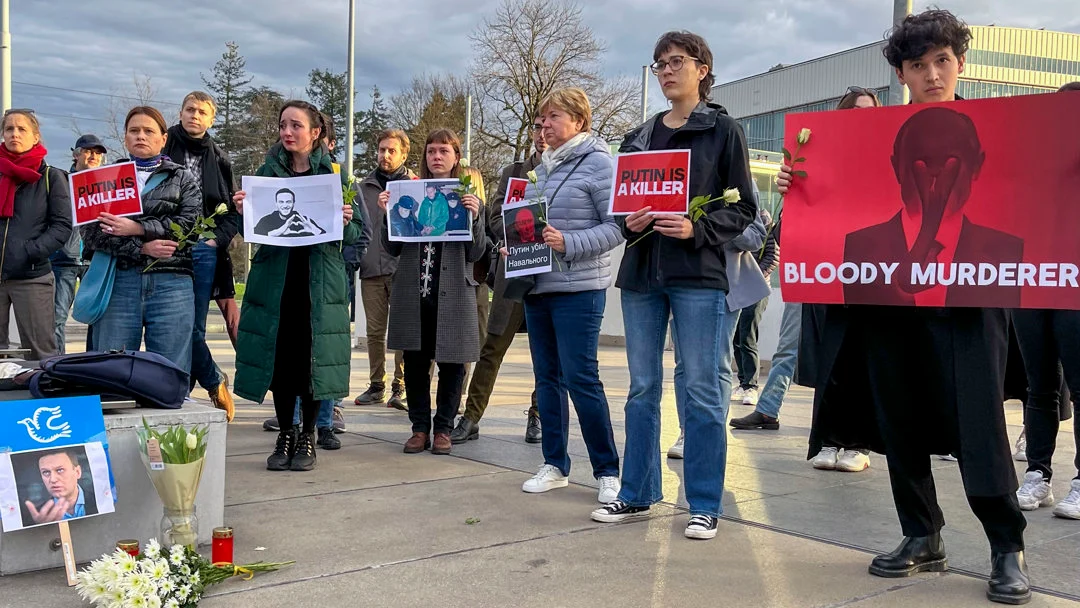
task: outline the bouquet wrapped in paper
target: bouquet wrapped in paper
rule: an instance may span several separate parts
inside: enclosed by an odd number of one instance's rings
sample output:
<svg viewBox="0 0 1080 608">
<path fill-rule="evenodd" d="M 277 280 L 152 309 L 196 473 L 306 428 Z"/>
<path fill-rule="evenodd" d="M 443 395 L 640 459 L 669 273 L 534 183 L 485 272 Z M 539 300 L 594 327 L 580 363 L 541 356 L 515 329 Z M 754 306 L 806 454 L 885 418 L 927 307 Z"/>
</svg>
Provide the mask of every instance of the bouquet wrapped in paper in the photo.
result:
<svg viewBox="0 0 1080 608">
<path fill-rule="evenodd" d="M 179 544 L 193 549 L 197 546 L 198 524 L 195 512 L 195 501 L 205 460 L 207 427 L 194 427 L 189 430 L 180 425 L 170 426 L 163 432 L 151 428 L 144 419 L 143 428 L 138 430 L 141 457 L 164 508 L 164 516 L 162 522 L 162 537 L 167 545 Z"/>
</svg>

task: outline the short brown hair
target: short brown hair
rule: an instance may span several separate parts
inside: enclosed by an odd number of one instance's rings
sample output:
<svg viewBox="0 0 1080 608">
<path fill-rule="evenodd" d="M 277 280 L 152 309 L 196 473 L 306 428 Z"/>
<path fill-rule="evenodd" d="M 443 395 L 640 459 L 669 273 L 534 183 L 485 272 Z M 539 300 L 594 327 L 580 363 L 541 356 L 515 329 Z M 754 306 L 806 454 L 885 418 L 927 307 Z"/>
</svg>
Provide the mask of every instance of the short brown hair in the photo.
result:
<svg viewBox="0 0 1080 608">
<path fill-rule="evenodd" d="M 539 107 L 541 113 L 550 106 L 566 112 L 576 119 L 583 121 L 582 132 L 591 133 L 592 112 L 589 100 L 584 90 L 575 87 L 557 89 L 544 98 Z"/>
<path fill-rule="evenodd" d="M 202 91 L 192 91 L 185 96 L 181 105 L 181 110 L 185 107 L 188 101 L 194 100 L 203 103 L 209 104 L 212 110 L 212 113 L 216 115 L 217 109 L 216 103 L 213 97 L 207 93 Z"/>
<path fill-rule="evenodd" d="M 875 107 L 880 107 L 881 103 L 876 94 L 871 90 L 860 87 L 850 87 L 845 94 L 839 101 L 836 109 L 840 110 L 845 109 L 852 109 L 856 107 L 856 103 L 859 98 L 864 96 L 872 98 Z"/>
<path fill-rule="evenodd" d="M 1058 92 L 1073 91 L 1080 91 L 1080 81 L 1074 81 L 1065 84 L 1061 86 L 1058 90 Z"/>
<path fill-rule="evenodd" d="M 315 105 L 305 101 L 299 100 L 288 100 L 282 106 L 279 112 L 279 126 L 282 117 L 285 111 L 290 108 L 296 108 L 306 113 L 309 123 L 309 128 L 316 128 L 320 130 L 320 135 L 312 142 L 312 151 L 323 145 L 327 145 L 329 140 L 328 138 L 326 120 L 325 116 Z"/>
<path fill-rule="evenodd" d="M 403 131 L 399 129 L 384 129 L 376 136 L 376 146 L 386 139 L 396 139 L 399 143 L 404 155 L 408 156 L 410 149 L 410 141 L 408 135 Z"/>
<path fill-rule="evenodd" d="M 460 160 L 462 156 L 460 138 L 453 130 L 445 128 L 439 128 L 431 132 L 426 140 L 421 160 L 420 175 L 421 179 L 430 179 L 434 177 L 428 167 L 426 160 L 426 150 L 427 146 L 434 143 L 451 145 L 458 158 L 451 170 L 451 177 L 459 177 L 460 173 Z"/>
<path fill-rule="evenodd" d="M 31 124 L 34 134 L 39 138 L 41 137 L 40 128 L 40 123 L 32 110 L 20 109 L 9 109 L 3 113 L 3 120 L 0 124 L 0 128 L 6 125 L 7 117 L 14 115 L 19 115 L 25 117 Z"/>
<path fill-rule="evenodd" d="M 124 122 L 124 129 L 126 130 L 130 121 L 134 116 L 143 115 L 150 117 L 158 126 L 162 134 L 167 133 L 167 127 L 165 119 L 159 110 L 150 106 L 136 106 L 129 111 Z"/>
<path fill-rule="evenodd" d="M 683 49 L 693 57 L 701 64 L 706 65 L 709 69 L 709 73 L 699 83 L 699 98 L 703 101 L 710 101 L 712 88 L 715 82 L 715 76 L 713 72 L 713 54 L 704 38 L 688 31 L 671 31 L 662 35 L 655 44 L 653 56 L 654 62 L 673 47 L 677 47 Z"/>
</svg>

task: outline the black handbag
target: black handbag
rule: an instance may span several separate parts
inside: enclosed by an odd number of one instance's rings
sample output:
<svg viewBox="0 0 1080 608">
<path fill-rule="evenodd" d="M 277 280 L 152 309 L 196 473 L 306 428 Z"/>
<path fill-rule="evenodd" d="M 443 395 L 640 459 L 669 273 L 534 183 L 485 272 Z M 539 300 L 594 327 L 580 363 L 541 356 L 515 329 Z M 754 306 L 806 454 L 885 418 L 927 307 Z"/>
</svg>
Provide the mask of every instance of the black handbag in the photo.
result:
<svg viewBox="0 0 1080 608">
<path fill-rule="evenodd" d="M 188 394 L 189 375 L 163 356 L 155 353 L 139 351 L 114 351 L 110 352 L 90 352 L 56 356 L 42 361 L 39 370 L 30 378 L 29 389 L 34 398 L 87 395 L 108 395 L 133 400 L 144 406 L 171 409 L 180 408 Z"/>
</svg>

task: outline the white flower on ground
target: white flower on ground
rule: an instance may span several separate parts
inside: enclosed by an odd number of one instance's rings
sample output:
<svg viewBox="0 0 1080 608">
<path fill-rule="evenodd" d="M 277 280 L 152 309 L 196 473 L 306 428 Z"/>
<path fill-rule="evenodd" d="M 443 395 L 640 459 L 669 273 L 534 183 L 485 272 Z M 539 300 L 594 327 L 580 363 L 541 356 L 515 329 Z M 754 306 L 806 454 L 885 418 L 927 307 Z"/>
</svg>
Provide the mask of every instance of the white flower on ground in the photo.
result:
<svg viewBox="0 0 1080 608">
<path fill-rule="evenodd" d="M 180 608 L 180 603 L 174 598 L 166 601 L 163 608 Z"/>
<path fill-rule="evenodd" d="M 148 558 L 154 560 L 159 559 L 161 549 L 160 545 L 156 539 L 150 539 L 144 551 L 144 555 Z"/>
</svg>

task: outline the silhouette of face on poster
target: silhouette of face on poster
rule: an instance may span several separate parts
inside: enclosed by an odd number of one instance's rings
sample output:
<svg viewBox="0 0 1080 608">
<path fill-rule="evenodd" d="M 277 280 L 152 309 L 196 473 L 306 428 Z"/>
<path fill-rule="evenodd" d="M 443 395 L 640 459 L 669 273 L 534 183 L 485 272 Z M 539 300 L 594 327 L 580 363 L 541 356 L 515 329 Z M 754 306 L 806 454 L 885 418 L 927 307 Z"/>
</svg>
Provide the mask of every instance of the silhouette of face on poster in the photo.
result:
<svg viewBox="0 0 1080 608">
<path fill-rule="evenodd" d="M 933 223 L 940 223 L 940 218 L 960 211 L 970 197 L 973 182 L 978 178 L 985 159 L 974 123 L 968 116 L 947 108 L 933 107 L 919 112 L 910 117 L 898 131 L 894 144 L 892 163 L 907 213 L 913 217 L 926 216 Z"/>
<path fill-rule="evenodd" d="M 515 214 L 514 225 L 519 239 L 522 244 L 533 243 L 537 242 L 535 231 L 535 221 L 532 212 L 526 208 L 522 208 Z"/>
</svg>

